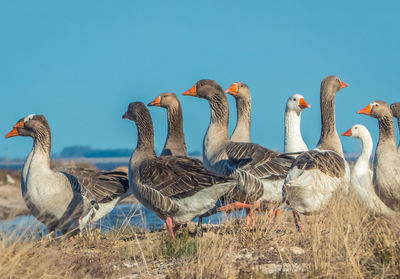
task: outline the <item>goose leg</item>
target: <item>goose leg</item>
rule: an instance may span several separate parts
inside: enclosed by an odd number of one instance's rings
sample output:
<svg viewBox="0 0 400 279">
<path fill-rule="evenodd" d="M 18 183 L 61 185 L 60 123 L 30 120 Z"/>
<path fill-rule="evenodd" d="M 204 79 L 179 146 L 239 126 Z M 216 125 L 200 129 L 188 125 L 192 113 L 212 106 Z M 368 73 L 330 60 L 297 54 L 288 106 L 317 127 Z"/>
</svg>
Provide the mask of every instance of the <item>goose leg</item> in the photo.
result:
<svg viewBox="0 0 400 279">
<path fill-rule="evenodd" d="M 201 237 L 203 234 L 202 221 L 202 217 L 200 216 L 198 220 L 197 229 L 196 228 L 197 235 L 198 233 Z"/>
<path fill-rule="evenodd" d="M 253 207 L 251 206 L 253 205 L 240 202 L 236 202 L 229 204 L 225 206 L 220 207 L 216 210 L 219 211 L 228 211 L 246 209 L 250 210 Z M 247 210 L 246 211 L 247 213 Z"/>
<path fill-rule="evenodd" d="M 304 231 L 304 227 L 300 217 L 299 213 L 292 209 L 293 216 L 295 221 L 296 229 L 297 227 L 298 231 L 303 233 Z"/>
<path fill-rule="evenodd" d="M 175 239 L 175 237 L 173 227 L 172 219 L 169 216 L 166 220 L 167 227 L 171 236 L 174 241 Z"/>
</svg>

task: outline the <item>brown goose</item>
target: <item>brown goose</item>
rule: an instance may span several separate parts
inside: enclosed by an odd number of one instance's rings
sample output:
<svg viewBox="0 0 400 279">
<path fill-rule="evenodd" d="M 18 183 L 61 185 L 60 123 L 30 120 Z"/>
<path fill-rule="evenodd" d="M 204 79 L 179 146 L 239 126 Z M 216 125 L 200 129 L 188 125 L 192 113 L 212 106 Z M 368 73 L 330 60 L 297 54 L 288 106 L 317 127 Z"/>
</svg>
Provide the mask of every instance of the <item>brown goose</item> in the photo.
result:
<svg viewBox="0 0 400 279">
<path fill-rule="evenodd" d="M 223 210 L 238 209 L 244 208 L 249 209 L 253 209 L 259 206 L 260 202 L 281 202 L 282 198 L 282 184 L 293 159 L 285 155 L 275 151 L 267 149 L 257 144 L 234 142 L 228 138 L 228 131 L 229 109 L 227 99 L 225 94 L 221 87 L 213 80 L 200 80 L 190 89 L 182 94 L 198 97 L 208 100 L 211 111 L 211 121 L 203 142 L 203 162 L 207 169 L 211 170 L 219 174 L 233 177 L 237 179 L 239 183 L 234 194 L 235 199 L 240 201 L 223 208 Z"/>
<path fill-rule="evenodd" d="M 241 82 L 235 82 L 224 92 L 231 95 L 235 98 L 236 102 L 237 112 L 237 123 L 233 133 L 232 134 L 230 139 L 235 142 L 250 142 L 251 115 L 251 95 L 248 87 L 245 83 Z"/>
<path fill-rule="evenodd" d="M 400 157 L 398 156 L 396 143 L 395 139 L 393 117 L 390 107 L 383 101 L 374 101 L 366 107 L 358 112 L 360 114 L 365 114 L 377 119 L 379 124 L 379 140 L 376 149 L 374 163 L 374 173 L 373 180 L 375 191 L 380 198 L 388 207 L 397 212 L 400 212 Z"/>
<path fill-rule="evenodd" d="M 123 117 L 131 120 L 136 123 L 138 135 L 137 147 L 132 155 L 129 165 L 129 183 L 133 193 L 136 197 L 143 205 L 152 210 L 161 218 L 165 220 L 172 238 L 175 238 L 174 234 L 173 223 L 178 224 L 183 224 L 205 213 L 215 207 L 217 200 L 232 189 L 237 183 L 234 179 L 214 174 L 207 170 L 195 160 L 187 157 L 173 156 L 166 156 L 156 157 L 154 147 L 154 138 L 153 125 L 150 114 L 144 104 L 140 102 L 134 102 L 129 105 L 128 110 Z"/>
<path fill-rule="evenodd" d="M 392 103 L 390 107 L 393 115 L 397 120 L 398 124 L 399 131 L 400 133 L 400 103 Z M 398 149 L 398 153 L 400 153 L 400 143 L 399 141 Z"/>
<path fill-rule="evenodd" d="M 313 150 L 301 153 L 294 161 L 286 178 L 284 185 L 284 189 L 287 202 L 293 210 L 295 217 L 296 223 L 302 230 L 302 226 L 298 224 L 299 218 L 297 212 L 304 214 L 309 214 L 320 211 L 326 205 L 334 191 L 343 183 L 348 184 L 350 180 L 350 171 L 347 162 L 345 161 L 340 140 L 336 130 L 335 119 L 335 98 L 336 94 L 339 90 L 348 86 L 336 76 L 329 76 L 322 80 L 320 94 L 321 116 L 322 127 L 321 128 L 321 136 L 317 147 Z"/>
<path fill-rule="evenodd" d="M 50 167 L 51 135 L 49 124 L 43 115 L 30 115 L 21 119 L 6 136 L 6 138 L 17 136 L 32 137 L 34 141 L 33 148 L 26 160 L 21 175 L 22 194 L 26 204 L 34 217 L 46 225 L 51 232 L 58 228 L 65 234 L 73 235 L 81 229 L 90 221 L 96 221 L 110 212 L 119 200 L 130 194 L 128 183 L 127 174 L 123 172 L 101 172 L 89 169 L 79 168 L 60 168 L 53 170 Z"/>
<path fill-rule="evenodd" d="M 168 134 L 166 142 L 160 156 L 170 155 L 177 156 L 187 156 L 187 153 L 183 128 L 183 123 L 182 110 L 181 105 L 175 93 L 162 93 L 147 105 L 150 106 L 155 106 L 162 107 L 167 109 L 168 127 Z"/>
</svg>

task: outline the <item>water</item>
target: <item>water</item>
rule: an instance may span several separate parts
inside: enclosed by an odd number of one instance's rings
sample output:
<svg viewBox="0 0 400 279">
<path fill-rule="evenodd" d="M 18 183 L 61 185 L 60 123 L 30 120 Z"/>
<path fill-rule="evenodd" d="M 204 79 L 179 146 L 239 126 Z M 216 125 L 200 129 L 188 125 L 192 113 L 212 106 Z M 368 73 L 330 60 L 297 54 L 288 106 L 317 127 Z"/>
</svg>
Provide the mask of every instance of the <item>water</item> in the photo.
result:
<svg viewBox="0 0 400 279">
<path fill-rule="evenodd" d="M 111 213 L 96 222 L 95 227 L 99 228 L 104 232 L 112 230 L 118 230 L 123 229 L 128 226 L 133 226 L 152 231 L 157 230 L 164 224 L 164 221 L 162 220 L 152 211 L 139 204 L 123 204 L 115 207 Z M 11 220 L 0 221 L 0 238 L 5 235 L 14 239 L 39 239 L 48 234 L 48 230 L 43 224 L 36 220 L 33 216 L 29 215 L 30 216 L 21 216 Z M 223 213 L 219 213 L 202 219 L 204 224 L 218 224 L 229 218 L 236 216 L 236 214 L 231 214 L 227 215 Z M 243 212 L 238 213 L 238 215 L 242 216 Z M 193 220 L 197 223 L 197 218 Z"/>
</svg>

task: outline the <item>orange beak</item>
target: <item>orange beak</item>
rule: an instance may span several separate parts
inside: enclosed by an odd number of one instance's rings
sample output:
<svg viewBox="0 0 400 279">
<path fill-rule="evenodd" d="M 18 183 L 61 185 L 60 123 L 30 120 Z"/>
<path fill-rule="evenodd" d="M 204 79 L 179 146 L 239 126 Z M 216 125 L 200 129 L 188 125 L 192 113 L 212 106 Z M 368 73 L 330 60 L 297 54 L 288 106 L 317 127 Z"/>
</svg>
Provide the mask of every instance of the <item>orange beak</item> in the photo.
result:
<svg viewBox="0 0 400 279">
<path fill-rule="evenodd" d="M 348 84 L 344 82 L 340 81 L 340 89 L 347 87 L 348 87 Z"/>
<path fill-rule="evenodd" d="M 350 128 L 349 130 L 341 134 L 343 136 L 347 136 L 351 137 L 352 135 L 352 129 Z"/>
<path fill-rule="evenodd" d="M 232 95 L 232 96 L 236 96 L 238 93 L 238 85 L 237 83 L 233 83 L 230 88 L 229 87 L 226 91 L 225 89 L 225 93 Z"/>
<path fill-rule="evenodd" d="M 190 96 L 196 96 L 197 94 L 196 89 L 196 85 L 193 86 L 193 87 L 183 93 L 183 95 Z"/>
<path fill-rule="evenodd" d="M 299 103 L 299 105 L 298 105 L 302 110 L 306 108 L 310 108 L 312 106 L 310 105 L 306 102 L 304 98 L 300 98 Z"/>
<path fill-rule="evenodd" d="M 364 108 L 358 111 L 357 113 L 360 114 L 370 115 L 371 113 L 371 105 L 369 105 Z"/>
<path fill-rule="evenodd" d="M 161 96 L 157 96 L 153 101 L 148 104 L 148 106 L 161 106 Z"/>
<path fill-rule="evenodd" d="M 17 136 L 19 136 L 18 128 L 24 128 L 24 121 L 23 120 L 19 121 L 16 125 L 14 125 L 12 130 L 5 136 L 5 138 L 9 138 Z"/>
</svg>

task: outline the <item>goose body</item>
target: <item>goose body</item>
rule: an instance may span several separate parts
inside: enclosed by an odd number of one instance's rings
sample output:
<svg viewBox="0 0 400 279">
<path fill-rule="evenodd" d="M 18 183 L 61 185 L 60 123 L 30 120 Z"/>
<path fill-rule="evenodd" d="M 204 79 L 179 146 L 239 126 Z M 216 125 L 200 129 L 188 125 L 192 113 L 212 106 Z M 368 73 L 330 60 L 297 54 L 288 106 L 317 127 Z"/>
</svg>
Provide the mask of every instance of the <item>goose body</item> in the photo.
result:
<svg viewBox="0 0 400 279">
<path fill-rule="evenodd" d="M 129 104 L 128 110 L 124 117 L 134 121 L 136 124 L 138 132 L 138 143 L 129 163 L 129 182 L 133 193 L 140 202 L 148 208 L 152 210 L 161 218 L 166 220 L 172 237 L 174 238 L 172 227 L 172 223 L 181 224 L 188 222 L 194 218 L 202 215 L 215 207 L 217 200 L 232 189 L 236 183 L 234 179 L 214 174 L 206 169 L 197 160 L 186 157 L 176 156 L 166 156 L 156 157 L 154 149 L 154 136 L 152 120 L 148 111 L 144 104 L 139 102 Z"/>
<path fill-rule="evenodd" d="M 203 98 L 209 101 L 211 112 L 211 121 L 203 141 L 203 162 L 207 169 L 211 170 L 219 174 L 233 177 L 239 181 L 234 193 L 235 200 L 246 203 L 252 203 L 260 201 L 265 202 L 281 202 L 282 184 L 284 179 L 293 159 L 283 154 L 252 143 L 234 142 L 228 138 L 228 127 L 229 111 L 227 99 L 221 87 L 214 80 L 201 80 L 189 90 L 183 94 Z"/>
<path fill-rule="evenodd" d="M 122 172 L 101 172 L 89 169 L 79 168 L 59 168 L 54 170 L 50 168 L 50 159 L 51 139 L 50 128 L 46 119 L 41 115 L 31 115 L 17 122 L 11 132 L 6 135 L 7 138 L 15 136 L 29 136 L 34 138 L 34 145 L 24 164 L 21 174 L 21 183 L 22 195 L 27 206 L 31 211 L 33 216 L 46 225 L 50 231 L 59 229 L 65 234 L 84 227 L 89 221 L 93 222 L 108 214 L 119 200 L 130 194 L 128 185 L 127 174 Z"/>
<path fill-rule="evenodd" d="M 361 200 L 370 213 L 376 216 L 393 217 L 399 215 L 397 213 L 386 206 L 375 193 L 372 180 L 373 178 L 373 173 L 370 167 L 370 157 L 372 153 L 373 145 L 371 136 L 367 128 L 361 124 L 357 124 L 341 135 L 360 139 L 362 146 L 362 151 L 353 168 L 351 174 L 351 184 Z"/>
<path fill-rule="evenodd" d="M 248 87 L 245 83 L 241 82 L 235 82 L 224 92 L 231 95 L 235 98 L 237 111 L 237 121 L 236 126 L 231 136 L 231 141 L 238 142 L 250 142 L 251 118 L 251 95 Z"/>
<path fill-rule="evenodd" d="M 378 119 L 379 127 L 379 140 L 376 149 L 374 163 L 374 170 L 373 181 L 376 193 L 381 200 L 391 209 L 397 212 L 400 212 L 400 156 L 398 156 L 394 132 L 393 114 L 385 101 L 374 101 L 357 113 L 365 114 Z"/>
<path fill-rule="evenodd" d="M 303 96 L 299 94 L 294 94 L 288 98 L 286 105 L 284 123 L 285 130 L 284 137 L 284 152 L 286 153 L 297 152 L 308 151 L 308 148 L 304 141 L 302 137 L 300 126 L 301 118 L 301 113 L 305 108 L 309 108 L 310 106 L 305 100 Z"/>
<path fill-rule="evenodd" d="M 342 88 L 348 86 L 335 76 L 329 76 L 322 81 L 321 86 L 321 113 L 322 125 L 320 141 L 316 149 L 301 153 L 294 161 L 289 171 L 284 183 L 284 192 L 287 202 L 294 211 L 304 214 L 311 214 L 319 211 L 324 208 L 335 190 L 341 187 L 346 188 L 350 180 L 350 170 L 348 165 L 344 158 L 342 148 L 335 124 L 335 94 Z"/>
</svg>

